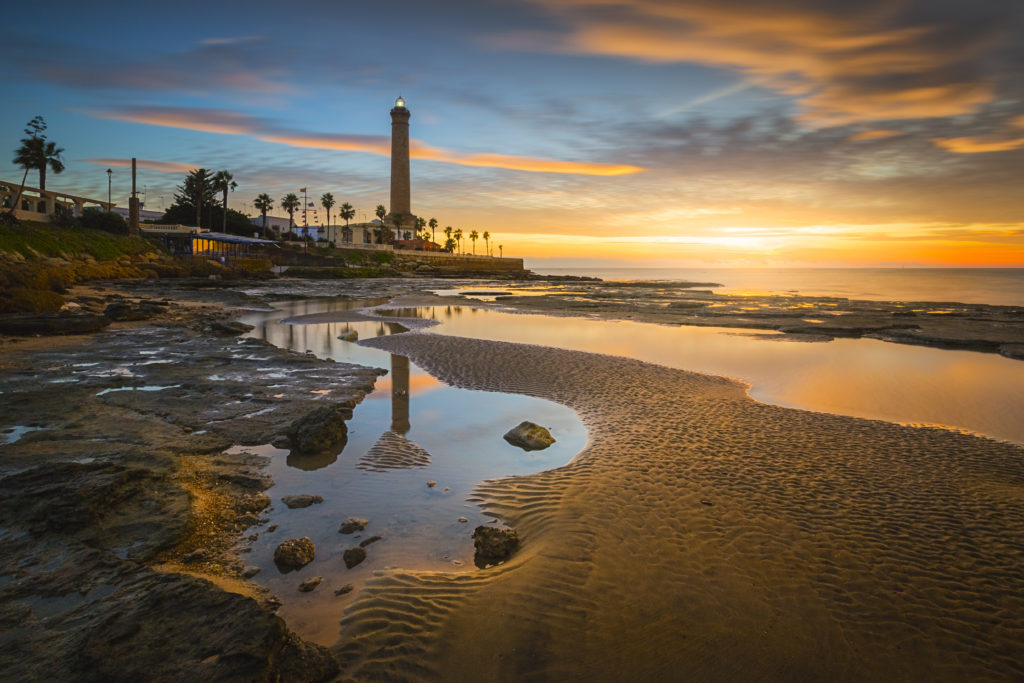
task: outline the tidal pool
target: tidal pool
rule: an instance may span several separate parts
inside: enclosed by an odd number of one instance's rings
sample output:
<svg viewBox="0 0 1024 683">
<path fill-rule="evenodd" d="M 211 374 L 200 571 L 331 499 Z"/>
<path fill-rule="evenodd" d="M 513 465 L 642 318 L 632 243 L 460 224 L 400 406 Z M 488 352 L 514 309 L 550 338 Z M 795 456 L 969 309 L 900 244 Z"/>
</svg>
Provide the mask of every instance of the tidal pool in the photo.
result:
<svg viewBox="0 0 1024 683">
<path fill-rule="evenodd" d="M 948 427 L 1024 444 L 1024 362 L 986 353 L 948 350 L 895 344 L 872 339 L 838 339 L 828 342 L 795 342 L 776 333 L 709 327 L 681 326 L 511 313 L 465 306 L 452 305 L 392 310 L 393 315 L 433 319 L 439 323 L 431 332 L 491 340 L 535 344 L 628 357 L 677 368 L 736 378 L 750 385 L 750 395 L 759 401 L 797 408 L 911 424 Z"/>
<path fill-rule="evenodd" d="M 471 532 L 476 526 L 496 522 L 468 500 L 477 484 L 486 479 L 537 472 L 564 465 L 586 446 L 587 434 L 577 415 L 565 406 L 526 396 L 459 389 L 447 386 L 405 358 L 337 338 L 354 330 L 360 339 L 400 332 L 405 328 L 389 321 L 362 321 L 347 323 L 308 322 L 318 315 L 358 307 L 355 302 L 318 300 L 283 303 L 270 312 L 248 312 L 241 320 L 256 327 L 249 335 L 299 352 L 311 351 L 322 357 L 388 369 L 348 422 L 348 443 L 339 455 L 298 457 L 270 446 L 244 449 L 270 457 L 268 469 L 276 484 L 265 492 L 274 500 L 267 524 L 249 530 L 260 534 L 245 562 L 262 568 L 254 580 L 268 588 L 284 602 L 279 612 L 301 636 L 327 645 L 336 641 L 343 610 L 373 571 L 389 567 L 453 571 L 474 571 Z M 307 536 L 316 544 L 316 560 L 300 570 L 282 574 L 273 563 L 273 550 L 284 539 Z M 501 435 L 525 419 L 547 426 L 558 441 L 546 450 L 528 453 L 505 442 Z M 347 570 L 341 554 L 375 535 L 382 538 L 366 547 L 367 560 Z M 288 509 L 280 498 L 297 494 L 320 495 L 325 502 L 300 509 Z M 348 516 L 369 520 L 365 531 L 340 535 L 339 526 Z M 297 588 L 305 578 L 323 576 L 323 583 L 311 593 L 300 593 Z M 354 591 L 337 597 L 334 591 L 352 583 Z"/>
</svg>

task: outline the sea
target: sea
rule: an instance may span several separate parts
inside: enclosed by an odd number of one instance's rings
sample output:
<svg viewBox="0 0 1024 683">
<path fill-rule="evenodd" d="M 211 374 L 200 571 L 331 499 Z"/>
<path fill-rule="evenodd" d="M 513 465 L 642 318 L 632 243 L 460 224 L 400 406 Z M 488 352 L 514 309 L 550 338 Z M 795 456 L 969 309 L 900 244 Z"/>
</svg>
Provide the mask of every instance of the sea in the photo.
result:
<svg viewBox="0 0 1024 683">
<path fill-rule="evenodd" d="M 714 291 L 725 294 L 796 294 L 812 296 L 825 296 L 882 301 L 917 301 L 1024 306 L 1024 268 L 657 268 L 635 267 L 588 267 L 560 268 L 530 263 L 528 258 L 525 266 L 540 274 L 593 276 L 610 281 L 644 280 L 706 282 L 721 284 Z"/>
</svg>

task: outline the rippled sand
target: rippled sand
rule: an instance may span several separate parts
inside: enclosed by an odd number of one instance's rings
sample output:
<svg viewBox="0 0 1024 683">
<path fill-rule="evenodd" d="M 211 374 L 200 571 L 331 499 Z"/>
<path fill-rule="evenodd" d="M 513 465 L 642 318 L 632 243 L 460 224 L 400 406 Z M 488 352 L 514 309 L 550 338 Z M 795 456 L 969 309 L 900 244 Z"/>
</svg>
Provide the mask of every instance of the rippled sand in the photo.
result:
<svg viewBox="0 0 1024 683">
<path fill-rule="evenodd" d="M 615 357 L 411 332 L 363 343 L 404 355 L 451 384 L 468 388 L 523 393 L 564 403 L 579 412 L 592 437 L 587 448 L 568 466 L 539 474 L 484 482 L 477 491 L 484 507 L 518 529 L 525 542 L 516 557 L 499 567 L 460 575 L 392 570 L 373 579 L 348 612 L 339 651 L 347 679 L 524 680 L 1011 680 L 1024 674 L 1024 448 L 968 435 L 795 410 L 756 403 L 735 382 Z"/>
</svg>

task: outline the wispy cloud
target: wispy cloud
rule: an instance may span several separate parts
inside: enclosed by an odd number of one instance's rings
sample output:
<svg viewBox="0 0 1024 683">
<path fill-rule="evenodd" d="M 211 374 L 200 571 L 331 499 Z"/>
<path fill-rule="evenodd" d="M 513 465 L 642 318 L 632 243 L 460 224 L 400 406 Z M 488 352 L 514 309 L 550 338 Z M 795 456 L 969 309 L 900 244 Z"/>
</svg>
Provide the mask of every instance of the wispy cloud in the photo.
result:
<svg viewBox="0 0 1024 683">
<path fill-rule="evenodd" d="M 164 161 L 136 159 L 136 167 L 140 170 L 145 170 L 163 173 L 181 174 L 190 172 L 198 167 L 198 165 Z M 86 158 L 81 161 L 101 166 L 122 168 L 131 166 L 131 159 L 117 158 Z"/>
<path fill-rule="evenodd" d="M 294 131 L 264 119 L 236 112 L 222 110 L 170 107 L 126 107 L 121 109 L 90 112 L 95 116 L 101 118 L 220 134 L 251 136 L 262 141 L 303 148 L 360 152 L 386 156 L 391 154 L 390 139 L 382 136 L 335 134 Z M 635 174 L 644 171 L 642 167 L 632 165 L 560 160 L 501 154 L 473 154 L 438 148 L 413 139 L 409 155 L 413 158 L 459 165 L 545 173 L 611 176 Z"/>
<path fill-rule="evenodd" d="M 874 129 L 859 132 L 852 135 L 847 139 L 850 141 L 855 142 L 881 140 L 904 135 L 901 131 L 885 129 Z"/>
<path fill-rule="evenodd" d="M 933 138 L 932 143 L 948 151 L 958 154 L 975 154 L 1010 151 L 1024 148 L 1024 136 L 1012 137 L 1005 135 L 999 136 L 977 137 Z M 1011 120 L 1010 124 L 1017 128 L 1024 128 L 1024 116 L 1019 116 Z"/>
<path fill-rule="evenodd" d="M 980 2 L 969 22 L 939 6 L 909 0 L 895 4 L 886 0 L 866 0 L 856 3 L 810 3 L 799 0 L 781 0 L 768 6 L 759 0 L 531 0 L 565 21 L 566 31 L 539 44 L 533 37 L 519 46 L 536 50 L 538 45 L 553 45 L 555 51 L 625 57 L 656 62 L 693 62 L 734 69 L 743 75 L 746 81 L 793 97 L 802 105 L 801 120 L 815 126 L 833 126 L 865 121 L 943 117 L 974 112 L 995 98 L 995 87 L 982 68 L 994 45 L 1006 38 L 1007 13 L 1021 13 L 1006 3 Z M 516 42 L 516 36 L 506 36 L 503 45 Z"/>
</svg>

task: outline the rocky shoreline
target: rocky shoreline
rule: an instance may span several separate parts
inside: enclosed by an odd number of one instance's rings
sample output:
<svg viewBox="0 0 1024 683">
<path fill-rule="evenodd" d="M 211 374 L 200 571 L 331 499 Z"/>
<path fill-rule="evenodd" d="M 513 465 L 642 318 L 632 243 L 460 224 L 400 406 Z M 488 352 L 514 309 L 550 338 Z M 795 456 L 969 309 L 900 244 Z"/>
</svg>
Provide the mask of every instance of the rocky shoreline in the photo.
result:
<svg viewBox="0 0 1024 683">
<path fill-rule="evenodd" d="M 96 315 L 116 304 L 123 310 L 156 309 L 148 322 L 117 322 L 92 335 L 22 341 L 6 339 L 0 380 L 5 406 L 0 478 L 4 555 L 0 563 L 0 668 L 17 680 L 326 680 L 337 674 L 337 662 L 325 648 L 301 641 L 274 613 L 277 600 L 244 579 L 246 545 L 254 534 L 265 533 L 261 513 L 271 502 L 262 491 L 271 485 L 257 456 L 227 452 L 232 445 L 280 442 L 304 416 L 328 406 L 347 411 L 369 391 L 382 370 L 320 360 L 309 354 L 288 353 L 256 339 L 238 339 L 239 328 L 225 323 L 233 312 L 215 301 L 233 297 L 205 296 L 206 302 L 179 303 L 112 292 L 80 290 L 70 297 L 83 315 Z"/>
</svg>

